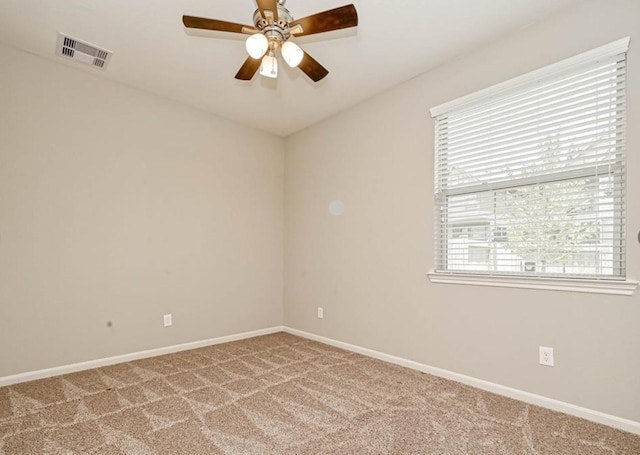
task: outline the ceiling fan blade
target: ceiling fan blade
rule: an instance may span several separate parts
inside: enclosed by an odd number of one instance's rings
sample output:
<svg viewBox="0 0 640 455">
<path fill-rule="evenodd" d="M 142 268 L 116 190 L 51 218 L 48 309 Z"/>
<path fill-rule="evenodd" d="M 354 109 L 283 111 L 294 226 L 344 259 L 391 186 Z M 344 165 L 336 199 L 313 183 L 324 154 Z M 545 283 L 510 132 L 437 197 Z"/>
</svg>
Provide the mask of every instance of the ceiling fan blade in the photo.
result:
<svg viewBox="0 0 640 455">
<path fill-rule="evenodd" d="M 253 26 L 251 26 L 235 23 L 219 20 L 183 15 L 183 23 L 185 27 L 190 28 L 209 30 L 238 33 L 243 33 L 243 28 L 249 28 L 253 29 Z"/>
<path fill-rule="evenodd" d="M 328 75 L 329 71 L 325 68 L 308 54 L 305 51 L 303 58 L 298 67 L 300 69 L 310 78 L 315 82 L 317 82 L 321 80 Z"/>
<path fill-rule="evenodd" d="M 252 57 L 248 57 L 243 64 L 235 76 L 236 79 L 243 80 L 251 80 L 255 74 L 258 70 L 261 64 L 261 59 L 253 59 Z"/>
<path fill-rule="evenodd" d="M 305 17 L 294 21 L 289 24 L 290 28 L 299 25 L 303 27 L 303 32 L 295 34 L 297 37 L 337 30 L 357 26 L 358 24 L 358 16 L 354 4 L 344 6 Z"/>
<path fill-rule="evenodd" d="M 278 22 L 278 17 L 277 0 L 257 0 L 257 6 L 261 13 L 262 17 L 266 20 L 267 18 L 265 14 L 265 10 L 268 10 L 272 12 L 274 21 Z"/>
</svg>

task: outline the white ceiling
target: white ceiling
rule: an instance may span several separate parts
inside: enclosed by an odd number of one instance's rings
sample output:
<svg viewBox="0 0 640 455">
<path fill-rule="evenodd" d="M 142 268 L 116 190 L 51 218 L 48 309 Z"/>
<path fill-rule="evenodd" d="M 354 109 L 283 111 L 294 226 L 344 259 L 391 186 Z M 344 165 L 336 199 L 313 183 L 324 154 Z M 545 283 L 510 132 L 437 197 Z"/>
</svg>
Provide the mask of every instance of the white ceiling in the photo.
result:
<svg viewBox="0 0 640 455">
<path fill-rule="evenodd" d="M 112 51 L 113 57 L 106 72 L 78 66 L 79 69 L 197 107 L 229 119 L 282 136 L 290 134 L 439 65 L 448 60 L 485 44 L 581 0 L 353 0 L 359 15 L 359 27 L 301 38 L 297 43 L 330 71 L 329 76 L 316 85 L 299 70 L 288 68 L 283 63 L 277 81 L 256 75 L 251 82 L 236 81 L 233 77 L 246 57 L 243 35 L 215 32 L 186 30 L 180 21 L 183 14 L 251 24 L 255 0 L 0 0 L 0 42 L 4 43 L 64 64 L 77 66 L 55 55 L 57 33 L 61 32 Z M 350 0 L 289 0 L 286 5 L 296 19 L 347 4 Z"/>
</svg>

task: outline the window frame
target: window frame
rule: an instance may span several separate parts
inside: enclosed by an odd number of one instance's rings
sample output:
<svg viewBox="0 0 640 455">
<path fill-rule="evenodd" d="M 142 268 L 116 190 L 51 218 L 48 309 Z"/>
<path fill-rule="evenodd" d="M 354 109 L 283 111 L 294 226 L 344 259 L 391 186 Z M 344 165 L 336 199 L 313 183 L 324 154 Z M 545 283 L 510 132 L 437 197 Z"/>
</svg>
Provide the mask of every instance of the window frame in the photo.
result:
<svg viewBox="0 0 640 455">
<path fill-rule="evenodd" d="M 632 295 L 638 285 L 638 281 L 632 280 L 626 275 L 619 277 L 587 278 L 572 276 L 528 276 L 523 273 L 506 274 L 498 272 L 473 273 L 469 271 L 443 270 L 435 268 L 428 272 L 428 279 L 433 283 L 462 284 L 535 289 L 561 290 L 579 292 L 600 293 L 620 295 Z M 512 92 L 535 81 L 562 73 L 578 66 L 595 60 L 627 52 L 630 39 L 627 37 L 614 42 L 510 80 L 435 107 L 430 110 L 432 117 L 436 117 L 454 110 L 459 110 L 482 101 L 488 101 L 507 92 Z M 444 240 L 439 238 L 440 232 L 436 232 L 436 248 L 448 248 L 449 232 Z M 446 260 L 447 253 L 443 253 L 442 260 Z M 494 236 L 491 231 L 488 236 Z"/>
</svg>

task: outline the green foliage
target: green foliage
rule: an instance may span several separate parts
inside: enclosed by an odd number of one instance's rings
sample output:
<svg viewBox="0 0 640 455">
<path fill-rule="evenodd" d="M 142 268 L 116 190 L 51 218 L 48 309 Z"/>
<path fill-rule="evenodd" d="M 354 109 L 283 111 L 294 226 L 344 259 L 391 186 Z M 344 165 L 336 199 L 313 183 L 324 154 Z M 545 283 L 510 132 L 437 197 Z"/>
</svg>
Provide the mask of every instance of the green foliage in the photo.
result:
<svg viewBox="0 0 640 455">
<path fill-rule="evenodd" d="M 540 261 L 547 264 L 564 262 L 583 249 L 585 243 L 594 241 L 599 233 L 596 221 L 591 217 L 582 214 L 591 210 L 579 210 L 585 203 L 585 193 L 593 190 L 593 186 L 587 178 L 538 185 L 533 185 L 509 190 L 502 193 L 502 203 L 505 207 L 504 219 L 508 227 L 506 247 L 519 256 L 528 261 Z"/>
</svg>

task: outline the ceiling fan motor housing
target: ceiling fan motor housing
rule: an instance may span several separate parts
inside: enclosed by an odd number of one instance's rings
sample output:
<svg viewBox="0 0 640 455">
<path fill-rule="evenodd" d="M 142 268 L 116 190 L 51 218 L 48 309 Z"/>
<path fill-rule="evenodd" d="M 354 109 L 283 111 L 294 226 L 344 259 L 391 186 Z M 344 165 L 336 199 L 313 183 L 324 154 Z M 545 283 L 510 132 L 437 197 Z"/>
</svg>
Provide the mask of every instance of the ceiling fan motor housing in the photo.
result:
<svg viewBox="0 0 640 455">
<path fill-rule="evenodd" d="M 253 19 L 256 29 L 260 30 L 269 40 L 271 46 L 279 47 L 281 44 L 289 39 L 291 35 L 289 25 L 294 19 L 290 12 L 283 6 L 284 2 L 278 4 L 277 8 L 278 18 L 276 22 L 272 14 L 265 14 L 266 18 L 263 18 L 260 10 L 258 9 L 254 12 Z"/>
</svg>

